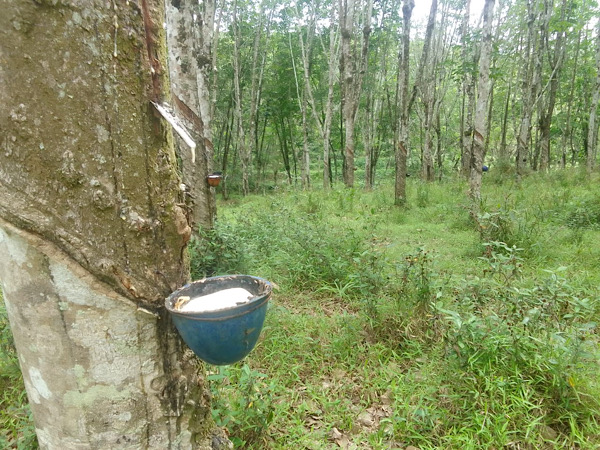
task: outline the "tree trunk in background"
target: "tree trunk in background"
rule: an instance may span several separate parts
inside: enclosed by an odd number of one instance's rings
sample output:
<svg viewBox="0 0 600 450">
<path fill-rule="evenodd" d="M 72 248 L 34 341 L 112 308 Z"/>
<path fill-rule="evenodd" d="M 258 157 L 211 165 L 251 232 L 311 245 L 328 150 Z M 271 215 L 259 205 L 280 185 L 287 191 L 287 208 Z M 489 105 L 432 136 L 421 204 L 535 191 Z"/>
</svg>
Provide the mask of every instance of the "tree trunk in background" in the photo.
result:
<svg viewBox="0 0 600 450">
<path fill-rule="evenodd" d="M 406 173 L 407 167 L 408 145 L 409 105 L 410 34 L 411 20 L 412 12 L 415 5 L 414 0 L 404 0 L 402 8 L 403 18 L 403 25 L 399 55 L 397 85 L 396 94 L 396 108 L 397 112 L 395 136 L 394 135 L 395 147 L 395 205 L 399 206 L 406 204 Z"/>
<path fill-rule="evenodd" d="M 487 123 L 486 123 L 488 99 L 490 91 L 490 62 L 492 50 L 492 29 L 494 0 L 486 0 L 484 5 L 483 16 L 483 23 L 479 70 L 478 91 L 474 120 L 473 152 L 471 165 L 469 195 L 472 202 L 471 210 L 472 214 L 476 214 L 479 210 L 479 204 L 481 196 L 481 189 L 482 169 L 485 146 L 485 138 L 487 131 Z"/>
<path fill-rule="evenodd" d="M 314 9 L 314 4 L 312 9 L 307 31 L 306 46 L 300 29 L 299 36 L 303 69 L 303 88 L 300 100 L 300 106 L 302 114 L 303 145 L 302 160 L 302 185 L 304 189 L 310 188 L 310 156 L 308 138 L 309 133 L 308 126 L 308 106 L 310 101 L 312 111 L 316 112 L 314 106 L 314 101 L 312 92 L 312 88 L 310 80 L 310 65 L 312 44 L 315 30 L 316 13 Z M 322 126 L 320 128 L 322 133 Z"/>
<path fill-rule="evenodd" d="M 212 66 L 212 50 L 215 8 L 214 0 L 203 1 L 200 9 L 197 1 L 183 0 L 179 2 L 166 2 L 167 41 L 169 50 L 169 66 L 173 104 L 177 117 L 185 123 L 197 146 L 193 158 L 188 145 L 179 136 L 176 139 L 183 181 L 186 186 L 185 203 L 191 214 L 193 230 L 198 233 L 198 225 L 204 228 L 212 228 L 215 212 L 215 196 L 206 182 L 208 174 L 212 172 L 213 160 L 212 117 L 211 113 L 209 84 L 211 80 Z"/>
<path fill-rule="evenodd" d="M 258 29 L 254 36 L 253 51 L 250 96 L 250 109 L 249 134 L 250 148 L 247 149 L 248 153 L 258 155 L 259 151 L 258 134 L 258 119 L 262 85 L 262 80 L 264 72 L 264 66 L 266 58 L 266 50 L 260 53 L 261 47 L 261 41 L 263 30 L 264 8 L 264 2 L 261 2 L 260 7 Z M 267 22 L 265 33 L 268 40 L 271 17 L 270 15 Z"/>
<path fill-rule="evenodd" d="M 185 247 L 191 233 L 179 184 L 170 128 L 149 102 L 169 101 L 168 90 L 163 2 L 148 0 L 108 9 L 105 1 L 91 0 L 87 2 L 62 2 L 55 6 L 23 1 L 5 2 L 0 21 L 3 45 L 0 72 L 0 134 L 4 140 L 0 172 L 0 279 L 41 449 L 107 448 L 185 449 L 210 447 L 210 406 L 196 360 L 183 347 L 164 309 L 164 297 L 189 280 Z"/>
<path fill-rule="evenodd" d="M 364 126 L 365 168 L 365 189 L 370 190 L 373 188 L 374 178 L 374 170 L 377 159 L 376 152 L 378 147 L 375 143 L 377 132 L 379 125 L 379 119 L 382 107 L 382 100 L 379 95 L 379 91 L 383 85 L 384 81 L 384 71 L 380 71 L 377 76 L 377 80 L 373 89 L 367 93 L 367 105 L 365 113 L 366 124 Z M 382 60 L 388 55 L 382 53 Z M 386 63 L 382 61 L 381 64 Z"/>
<path fill-rule="evenodd" d="M 321 124 L 310 80 L 310 63 L 309 50 L 312 46 L 316 16 L 313 10 L 313 14 L 310 25 L 309 38 L 306 46 L 300 33 L 300 42 L 304 72 L 304 87 L 314 120 L 322 140 L 323 150 L 323 186 L 326 191 L 331 187 L 331 183 L 329 161 L 329 141 L 331 132 L 332 110 L 332 105 L 336 68 L 337 38 L 337 34 L 334 30 L 335 16 L 335 7 L 332 3 L 331 12 L 331 22 L 328 64 L 328 93 L 324 112 L 325 118 Z M 309 136 L 305 135 L 305 142 L 307 142 Z M 303 119 L 303 132 L 304 130 L 304 117 Z M 310 162 L 307 157 L 307 164 Z"/>
<path fill-rule="evenodd" d="M 516 171 L 519 176 L 523 174 L 527 165 L 529 150 L 529 142 L 531 137 L 532 119 L 537 85 L 534 81 L 534 75 L 535 70 L 534 57 L 536 50 L 535 24 L 537 16 L 536 8 L 537 8 L 536 0 L 528 0 L 527 29 L 528 31 L 525 48 L 523 52 L 522 75 L 521 81 L 522 85 L 522 108 L 520 124 L 517 140 L 516 163 Z"/>
<path fill-rule="evenodd" d="M 356 7 L 355 0 L 339 0 L 339 12 L 341 39 L 340 76 L 342 114 L 345 137 L 344 142 L 344 164 L 343 177 L 346 187 L 353 187 L 354 183 L 355 131 L 355 124 L 362 87 L 362 83 L 368 60 L 368 48 L 371 31 L 370 23 L 372 10 L 372 0 L 366 0 L 362 13 L 362 42 L 360 55 L 355 54 L 353 40 L 355 24 Z"/>
<path fill-rule="evenodd" d="M 470 4 L 470 0 L 465 0 L 464 10 L 461 27 L 462 63 L 463 67 L 461 119 L 460 134 L 461 158 L 461 173 L 465 178 L 469 176 L 472 145 L 472 119 L 475 89 L 474 84 L 473 69 L 471 68 L 472 58 L 469 54 L 467 46 L 467 40 L 469 32 Z"/>
<path fill-rule="evenodd" d="M 238 20 L 238 5 L 236 0 L 233 6 L 233 30 L 234 34 L 233 41 L 234 45 L 233 60 L 234 82 L 234 111 L 236 122 L 236 126 L 237 146 L 242 165 L 242 191 L 244 195 L 249 195 L 249 175 L 251 160 L 251 150 L 246 141 L 246 135 L 243 122 L 242 111 L 242 99 L 240 83 L 240 57 L 240 26 Z"/>
<path fill-rule="evenodd" d="M 420 86 L 421 96 L 424 107 L 424 130 L 425 132 L 421 162 L 421 175 L 423 180 L 430 181 L 434 181 L 435 177 L 433 158 L 433 141 L 436 93 L 436 57 L 434 56 L 431 63 L 427 64 L 428 54 L 431 50 L 431 44 L 437 12 L 437 0 L 433 0 L 431 4 L 425 39 L 422 61 L 423 65 L 419 73 L 419 77 L 415 85 L 415 89 L 418 82 Z"/>
<path fill-rule="evenodd" d="M 326 191 L 331 188 L 331 178 L 330 155 L 329 148 L 330 144 L 331 126 L 333 114 L 333 100 L 335 77 L 337 66 L 336 62 L 337 58 L 337 53 L 339 49 L 338 42 L 338 31 L 334 31 L 335 16 L 336 8 L 332 1 L 331 10 L 329 41 L 328 76 L 328 91 L 327 102 L 325 108 L 325 117 L 323 125 L 323 131 L 322 135 L 323 145 L 323 186 Z M 316 110 L 314 107 L 313 109 L 316 115 Z"/>
<path fill-rule="evenodd" d="M 571 119 L 572 115 L 573 101 L 569 101 L 567 105 L 567 109 L 565 123 L 566 121 L 565 129 L 562 135 L 561 144 L 562 149 L 561 154 L 561 167 L 565 169 L 567 160 L 567 140 L 572 147 L 572 138 L 573 132 Z M 581 44 L 582 28 L 580 28 L 578 32 L 572 72 L 571 71 L 569 94 L 568 98 L 573 99 L 575 91 L 575 81 L 578 69 L 579 56 Z"/>
<path fill-rule="evenodd" d="M 498 153 L 498 159 L 503 162 L 508 161 L 509 158 L 506 139 L 507 135 L 508 121 L 510 101 L 511 98 L 512 84 L 509 82 L 508 90 L 505 101 L 502 121 L 501 136 L 501 140 Z"/>
<path fill-rule="evenodd" d="M 553 58 L 549 60 L 551 72 L 546 102 L 542 109 L 539 126 L 540 130 L 540 170 L 546 171 L 550 163 L 550 135 L 552 118 L 558 90 L 560 75 L 564 58 L 564 31 L 558 31 L 556 36 Z M 552 12 L 551 5 L 546 2 L 547 8 L 547 18 L 545 22 L 546 27 L 545 31 L 547 37 L 548 31 L 547 27 Z M 565 20 L 566 10 L 566 0 L 563 0 L 561 10 L 561 22 Z"/>
<path fill-rule="evenodd" d="M 211 82 L 210 86 L 212 90 L 210 100 L 210 117 L 214 119 L 215 117 L 215 110 L 217 102 L 218 84 L 218 76 L 217 63 L 218 47 L 220 32 L 220 26 L 223 13 L 225 0 L 220 0 L 219 4 L 216 8 L 216 16 L 213 29 L 212 67 Z"/>
<path fill-rule="evenodd" d="M 596 163 L 598 132 L 598 124 L 596 123 L 597 111 L 600 100 L 600 21 L 597 22 L 596 49 L 596 70 L 597 68 L 595 85 L 593 89 L 592 98 L 590 109 L 588 125 L 587 144 L 587 149 L 586 168 L 589 174 L 594 168 Z"/>
</svg>

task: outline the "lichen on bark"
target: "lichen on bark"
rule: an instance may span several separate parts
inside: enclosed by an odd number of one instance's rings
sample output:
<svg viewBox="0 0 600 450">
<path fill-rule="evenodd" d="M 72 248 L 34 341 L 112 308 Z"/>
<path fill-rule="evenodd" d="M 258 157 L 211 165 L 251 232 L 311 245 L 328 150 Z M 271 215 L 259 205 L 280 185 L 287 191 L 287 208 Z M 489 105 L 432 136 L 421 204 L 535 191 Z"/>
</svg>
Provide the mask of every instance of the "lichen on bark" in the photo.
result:
<svg viewBox="0 0 600 450">
<path fill-rule="evenodd" d="M 212 427 L 201 373 L 190 358 L 184 358 L 184 347 L 164 311 L 163 298 L 188 280 L 186 246 L 190 228 L 181 209 L 182 197 L 171 131 L 150 103 L 169 99 L 163 5 L 159 0 L 122 1 L 15 1 L 6 4 L 0 17 L 0 38 L 12 45 L 0 48 L 0 203 L 0 279 L 42 448 L 207 448 Z"/>
<path fill-rule="evenodd" d="M 14 46 L 3 49 L 3 59 L 11 63 L 4 69 L 0 127 L 4 140 L 5 157 L 0 168 L 0 216 L 21 227 L 41 235 L 55 243 L 90 271 L 124 295 L 150 306 L 187 279 L 184 251 L 185 240 L 177 231 L 177 204 L 182 200 L 170 133 L 149 102 L 169 96 L 163 24 L 163 11 L 160 2 L 144 0 L 138 10 L 135 2 L 115 3 L 109 8 L 99 0 L 81 5 L 77 2 L 62 2 L 54 6 L 17 2 L 3 14 L 2 25 Z"/>
</svg>

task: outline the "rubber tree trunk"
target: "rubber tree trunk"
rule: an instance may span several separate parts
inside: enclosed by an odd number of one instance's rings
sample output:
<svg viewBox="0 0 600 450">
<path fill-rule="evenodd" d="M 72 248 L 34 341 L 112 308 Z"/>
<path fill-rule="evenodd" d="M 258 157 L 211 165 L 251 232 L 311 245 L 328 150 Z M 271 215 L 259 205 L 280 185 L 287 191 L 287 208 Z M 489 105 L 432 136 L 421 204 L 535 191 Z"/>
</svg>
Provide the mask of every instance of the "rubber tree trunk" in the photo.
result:
<svg viewBox="0 0 600 450">
<path fill-rule="evenodd" d="M 344 146 L 343 155 L 344 159 L 343 178 L 345 187 L 354 187 L 356 119 L 361 95 L 363 79 L 367 69 L 369 42 L 371 32 L 372 0 L 357 1 L 353 0 L 339 0 L 339 15 L 341 38 L 340 71 L 341 108 L 344 132 Z M 358 8 L 363 5 L 362 14 L 362 35 L 359 46 L 358 39 L 355 35 L 355 19 L 359 13 Z"/>
<path fill-rule="evenodd" d="M 558 31 L 554 44 L 554 52 L 551 58 L 549 57 L 549 68 L 551 72 L 548 89 L 546 91 L 546 99 L 542 106 L 539 123 L 540 135 L 540 170 L 544 171 L 548 170 L 551 160 L 550 144 L 551 140 L 551 129 L 552 119 L 558 91 L 560 78 L 564 57 L 565 35 L 563 31 Z M 553 5 L 547 2 L 547 17 L 544 23 L 545 25 L 544 33 L 547 37 L 549 33 L 548 27 Z M 565 0 L 563 0 L 561 8 L 561 22 L 565 20 L 567 5 Z"/>
<path fill-rule="evenodd" d="M 534 106 L 537 95 L 537 88 L 538 84 L 534 75 L 536 71 L 535 60 L 537 37 L 536 39 L 535 26 L 538 18 L 537 7 L 537 0 L 528 0 L 527 5 L 527 34 L 525 48 L 522 59 L 522 74 L 521 78 L 522 92 L 522 106 L 519 130 L 517 136 L 517 146 L 515 158 L 516 162 L 516 171 L 519 176 L 523 175 L 527 166 L 529 155 L 529 144 L 531 136 L 532 120 Z"/>
<path fill-rule="evenodd" d="M 408 132 L 410 108 L 409 107 L 409 80 L 410 58 L 410 32 L 412 12 L 415 5 L 414 0 L 403 0 L 402 12 L 403 14 L 403 29 L 401 39 L 401 49 L 399 53 L 399 58 L 396 97 L 396 108 L 397 112 L 396 127 L 394 138 L 395 142 L 395 172 L 394 205 L 399 206 L 406 204 L 406 175 L 408 151 Z"/>
<path fill-rule="evenodd" d="M 178 136 L 176 140 L 181 167 L 182 179 L 185 185 L 185 203 L 192 221 L 192 228 L 196 232 L 201 228 L 212 228 L 216 211 L 214 190 L 208 186 L 207 179 L 213 168 L 212 114 L 210 102 L 210 85 L 212 73 L 212 54 L 215 8 L 214 0 L 203 1 L 201 5 L 191 0 L 182 0 L 178 2 L 168 2 L 166 10 L 167 38 L 169 52 L 169 69 L 174 110 L 178 118 L 183 122 L 197 146 L 194 152 L 190 151 L 189 146 Z"/>
<path fill-rule="evenodd" d="M 600 100 L 600 23 L 597 24 L 596 45 L 596 65 L 597 71 L 595 83 L 593 90 L 589 116 L 587 142 L 587 147 L 586 168 L 588 173 L 591 173 L 596 164 L 597 152 L 598 127 L 597 122 L 597 111 Z"/>
<path fill-rule="evenodd" d="M 471 210 L 472 214 L 476 214 L 479 210 L 479 204 L 481 196 L 482 169 L 485 146 L 485 137 L 488 131 L 488 127 L 486 122 L 487 114 L 488 99 L 490 91 L 490 63 L 492 48 L 492 24 L 494 4 L 495 0 L 486 0 L 484 5 L 482 39 L 480 55 L 478 90 L 474 119 L 473 153 L 472 155 L 470 176 L 469 181 L 469 194 L 472 204 Z"/>
<path fill-rule="evenodd" d="M 0 280 L 39 441 L 42 449 L 87 449 L 118 448 L 173 449 L 210 448 L 212 428 L 209 402 L 197 361 L 186 353 L 163 308 L 164 297 L 187 281 L 188 273 L 185 247 L 192 231 L 182 201 L 171 130 L 151 104 L 168 101 L 163 2 L 157 0 L 123 3 L 108 8 L 105 1 L 28 2 L 23 0 L 6 3 L 0 18 L 3 46 L 0 73 L 0 135 L 4 141 L 0 172 Z"/>
</svg>

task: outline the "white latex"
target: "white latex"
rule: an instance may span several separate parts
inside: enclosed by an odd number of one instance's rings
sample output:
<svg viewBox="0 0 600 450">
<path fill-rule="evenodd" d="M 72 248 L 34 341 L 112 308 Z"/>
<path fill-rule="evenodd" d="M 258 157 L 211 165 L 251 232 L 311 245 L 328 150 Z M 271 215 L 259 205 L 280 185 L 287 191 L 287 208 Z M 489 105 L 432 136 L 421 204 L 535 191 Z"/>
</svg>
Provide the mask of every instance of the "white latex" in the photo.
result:
<svg viewBox="0 0 600 450">
<path fill-rule="evenodd" d="M 229 288 L 210 294 L 192 298 L 178 309 L 184 312 L 202 312 L 211 311 L 228 308 L 248 302 L 254 295 L 245 289 L 243 288 Z"/>
</svg>

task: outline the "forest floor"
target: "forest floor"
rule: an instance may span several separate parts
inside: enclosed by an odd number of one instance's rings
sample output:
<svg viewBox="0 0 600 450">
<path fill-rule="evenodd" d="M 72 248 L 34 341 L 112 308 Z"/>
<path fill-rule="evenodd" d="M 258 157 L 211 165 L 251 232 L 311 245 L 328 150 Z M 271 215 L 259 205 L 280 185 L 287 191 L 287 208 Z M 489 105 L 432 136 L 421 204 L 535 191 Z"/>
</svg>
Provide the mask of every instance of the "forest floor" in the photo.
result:
<svg viewBox="0 0 600 450">
<path fill-rule="evenodd" d="M 394 207 L 392 187 L 385 184 L 368 193 L 358 188 L 304 191 L 282 186 L 269 194 L 219 200 L 217 227 L 192 246 L 193 277 L 240 272 L 262 277 L 276 283 L 259 344 L 245 360 L 231 366 L 205 366 L 206 378 L 213 396 L 213 419 L 227 430 L 238 448 L 271 449 L 428 449 L 506 449 L 600 448 L 600 343 L 597 324 L 600 318 L 600 195 L 598 175 L 590 179 L 576 170 L 529 176 L 519 183 L 492 173 L 485 174 L 481 214 L 473 221 L 469 216 L 465 182 L 454 179 L 429 184 L 409 179 L 407 207 Z M 35 445 L 35 436 L 4 310 L 0 306 L 0 448 L 31 448 Z"/>
<path fill-rule="evenodd" d="M 598 448 L 600 444 L 600 350 L 597 325 L 600 314 L 600 192 L 597 182 L 577 172 L 554 172 L 545 176 L 533 176 L 519 183 L 489 176 L 485 180 L 481 212 L 476 222 L 469 218 L 465 183 L 455 180 L 430 184 L 409 180 L 408 207 L 393 207 L 391 186 L 379 186 L 372 192 L 346 189 L 304 192 L 285 188 L 271 195 L 236 198 L 221 203 L 212 248 L 197 248 L 203 256 L 194 258 L 196 274 L 247 273 L 277 282 L 259 345 L 242 363 L 219 368 L 207 367 L 207 375 L 214 397 L 214 419 L 229 430 L 233 441 L 241 448 L 371 449 L 480 448 Z"/>
</svg>

